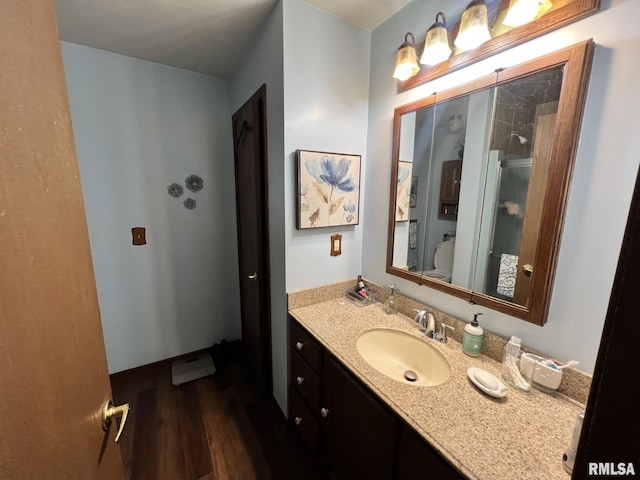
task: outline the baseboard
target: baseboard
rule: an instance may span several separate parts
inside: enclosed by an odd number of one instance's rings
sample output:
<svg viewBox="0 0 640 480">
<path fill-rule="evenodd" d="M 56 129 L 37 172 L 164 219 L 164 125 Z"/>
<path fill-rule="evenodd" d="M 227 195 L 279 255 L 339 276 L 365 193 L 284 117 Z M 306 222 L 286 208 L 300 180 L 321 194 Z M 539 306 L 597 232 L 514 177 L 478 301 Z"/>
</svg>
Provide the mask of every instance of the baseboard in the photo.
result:
<svg viewBox="0 0 640 480">
<path fill-rule="evenodd" d="M 108 375 L 111 379 L 131 374 L 141 370 L 166 368 L 170 369 L 173 362 L 182 360 L 197 355 L 207 353 L 212 353 L 212 347 L 209 347 L 192 352 L 183 354 L 147 364 L 135 367 Z"/>
</svg>

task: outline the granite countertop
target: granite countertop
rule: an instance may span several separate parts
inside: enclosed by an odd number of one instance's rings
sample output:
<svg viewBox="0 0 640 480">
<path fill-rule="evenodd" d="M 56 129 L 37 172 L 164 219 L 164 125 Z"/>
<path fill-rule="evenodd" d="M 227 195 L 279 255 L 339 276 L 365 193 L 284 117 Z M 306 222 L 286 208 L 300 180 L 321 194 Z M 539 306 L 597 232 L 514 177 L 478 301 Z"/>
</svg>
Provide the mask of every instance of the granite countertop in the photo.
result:
<svg viewBox="0 0 640 480">
<path fill-rule="evenodd" d="M 453 340 L 443 345 L 423 336 L 412 319 L 400 314 L 386 315 L 379 303 L 361 308 L 341 298 L 293 309 L 288 312 L 305 327 L 331 353 L 345 365 L 401 417 L 426 439 L 445 458 L 468 478 L 481 480 L 513 478 L 522 479 L 556 479 L 567 480 L 571 477 L 563 469 L 562 456 L 570 443 L 576 416 L 585 407 L 575 401 L 561 395 L 549 395 L 536 390 L 526 394 L 508 385 L 508 395 L 501 399 L 490 397 L 476 388 L 468 378 L 466 372 L 469 367 L 483 368 L 500 378 L 500 363 L 483 355 L 474 358 L 463 354 L 461 344 Z M 451 367 L 451 376 L 445 383 L 434 387 L 424 387 L 398 382 L 380 373 L 368 364 L 357 352 L 356 342 L 359 336 L 366 331 L 380 328 L 392 329 L 410 333 L 433 346 L 445 356 Z"/>
</svg>

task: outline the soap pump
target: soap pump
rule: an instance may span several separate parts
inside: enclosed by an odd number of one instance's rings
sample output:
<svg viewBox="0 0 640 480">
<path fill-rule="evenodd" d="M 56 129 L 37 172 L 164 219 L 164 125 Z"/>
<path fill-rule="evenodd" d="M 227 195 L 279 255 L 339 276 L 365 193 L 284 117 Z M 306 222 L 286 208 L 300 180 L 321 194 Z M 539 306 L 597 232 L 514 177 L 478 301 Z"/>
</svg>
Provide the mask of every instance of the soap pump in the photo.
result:
<svg viewBox="0 0 640 480">
<path fill-rule="evenodd" d="M 474 357 L 479 356 L 481 352 L 483 340 L 483 329 L 479 326 L 478 317 L 481 313 L 475 313 L 472 321 L 465 326 L 463 337 L 463 352 L 468 355 Z"/>
<path fill-rule="evenodd" d="M 397 288 L 395 284 L 391 284 L 393 285 L 389 285 L 390 293 L 387 299 L 384 304 L 384 309 L 385 313 L 390 314 L 397 314 L 398 311 L 397 306 L 395 294 L 397 292 Z"/>
</svg>

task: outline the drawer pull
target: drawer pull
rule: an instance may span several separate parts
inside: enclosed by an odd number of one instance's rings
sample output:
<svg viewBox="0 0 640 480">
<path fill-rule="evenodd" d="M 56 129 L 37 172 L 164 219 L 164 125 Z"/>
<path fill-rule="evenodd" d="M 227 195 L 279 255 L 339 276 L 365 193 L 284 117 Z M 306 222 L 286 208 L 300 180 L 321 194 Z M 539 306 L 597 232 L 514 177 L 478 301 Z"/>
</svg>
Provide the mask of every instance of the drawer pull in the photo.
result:
<svg viewBox="0 0 640 480">
<path fill-rule="evenodd" d="M 297 376 L 296 381 L 298 385 L 302 385 L 303 381 L 304 383 L 304 378 L 302 377 L 298 377 Z"/>
<path fill-rule="evenodd" d="M 321 408 L 321 410 L 320 412 L 322 417 L 326 418 L 327 417 L 329 413 L 329 409 L 325 408 Z"/>
<path fill-rule="evenodd" d="M 298 427 L 302 422 L 302 418 L 300 417 L 295 417 L 294 422 Z"/>
<path fill-rule="evenodd" d="M 295 346 L 296 346 L 296 349 L 300 351 L 303 347 L 304 346 L 303 342 L 298 341 Z"/>
</svg>

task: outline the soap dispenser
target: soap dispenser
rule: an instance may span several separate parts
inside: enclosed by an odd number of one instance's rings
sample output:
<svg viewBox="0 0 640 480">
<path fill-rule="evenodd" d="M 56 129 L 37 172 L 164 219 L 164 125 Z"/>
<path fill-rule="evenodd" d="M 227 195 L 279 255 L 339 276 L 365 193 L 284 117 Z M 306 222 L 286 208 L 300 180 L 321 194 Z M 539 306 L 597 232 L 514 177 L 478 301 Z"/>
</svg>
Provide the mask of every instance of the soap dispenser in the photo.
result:
<svg viewBox="0 0 640 480">
<path fill-rule="evenodd" d="M 397 290 L 396 284 L 391 284 L 393 285 L 389 285 L 390 293 L 387 299 L 384 304 L 384 309 L 385 313 L 390 314 L 397 314 L 398 311 L 397 306 L 395 294 Z"/>
<path fill-rule="evenodd" d="M 479 326 L 478 317 L 481 313 L 476 313 L 471 323 L 467 324 L 464 329 L 463 340 L 463 352 L 468 355 L 474 357 L 479 356 L 481 352 L 483 340 L 483 329 Z"/>
</svg>

